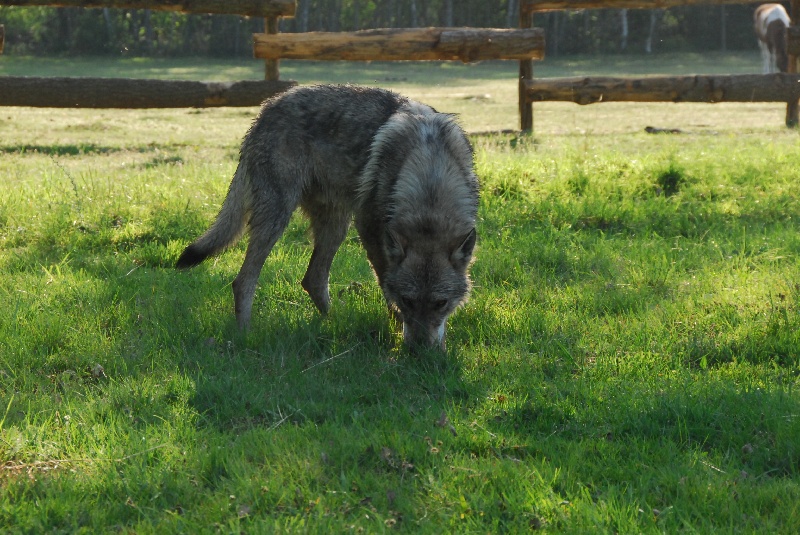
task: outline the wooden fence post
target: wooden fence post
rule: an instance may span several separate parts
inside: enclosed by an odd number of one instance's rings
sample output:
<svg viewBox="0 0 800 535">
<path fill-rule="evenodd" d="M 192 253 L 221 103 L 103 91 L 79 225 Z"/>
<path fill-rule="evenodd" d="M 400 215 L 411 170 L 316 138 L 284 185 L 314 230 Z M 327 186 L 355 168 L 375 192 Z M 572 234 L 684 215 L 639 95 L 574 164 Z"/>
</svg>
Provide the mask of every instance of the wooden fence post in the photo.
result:
<svg viewBox="0 0 800 535">
<path fill-rule="evenodd" d="M 787 103 L 785 123 L 787 127 L 794 128 L 798 126 L 800 111 L 797 100 L 793 99 Z M 790 27 L 797 26 L 800 21 L 800 0 L 791 0 L 790 21 Z M 800 59 L 799 57 L 790 53 L 787 73 L 798 73 L 798 62 Z"/>
<path fill-rule="evenodd" d="M 533 128 L 533 107 L 532 103 L 527 96 L 527 82 L 532 81 L 533 75 L 533 61 L 529 59 L 520 60 L 519 69 L 519 78 L 518 82 L 520 123 L 520 129 L 524 132 L 532 132 Z M 522 29 L 533 28 L 532 14 L 527 10 L 525 2 L 520 2 L 519 16 L 520 18 L 519 27 Z"/>
<path fill-rule="evenodd" d="M 267 59 L 265 62 L 265 80 L 271 81 L 275 81 L 279 80 L 279 59 Z M 279 17 L 269 17 L 265 19 L 265 34 L 277 34 L 279 31 Z"/>
</svg>

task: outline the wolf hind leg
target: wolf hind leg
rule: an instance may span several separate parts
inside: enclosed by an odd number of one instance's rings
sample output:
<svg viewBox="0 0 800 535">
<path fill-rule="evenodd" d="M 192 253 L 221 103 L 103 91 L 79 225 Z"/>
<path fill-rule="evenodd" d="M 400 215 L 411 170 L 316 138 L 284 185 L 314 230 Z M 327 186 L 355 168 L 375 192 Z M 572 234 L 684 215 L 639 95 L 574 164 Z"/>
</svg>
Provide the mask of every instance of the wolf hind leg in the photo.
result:
<svg viewBox="0 0 800 535">
<path fill-rule="evenodd" d="M 244 330 L 249 327 L 255 291 L 260 274 L 267 257 L 287 226 L 294 209 L 293 205 L 280 206 L 276 201 L 263 203 L 267 206 L 261 210 L 254 209 L 249 225 L 249 231 L 250 237 L 244 261 L 237 276 L 233 282 L 232 287 L 234 297 L 235 313 L 239 327 Z M 269 199 L 286 199 L 281 195 L 271 195 Z"/>
<path fill-rule="evenodd" d="M 330 308 L 329 283 L 330 270 L 335 254 L 346 236 L 351 216 L 347 210 L 337 210 L 328 206 L 315 205 L 303 207 L 311 219 L 311 225 L 314 242 L 314 247 L 308 268 L 301 284 L 319 310 L 323 315 L 327 314 Z"/>
</svg>

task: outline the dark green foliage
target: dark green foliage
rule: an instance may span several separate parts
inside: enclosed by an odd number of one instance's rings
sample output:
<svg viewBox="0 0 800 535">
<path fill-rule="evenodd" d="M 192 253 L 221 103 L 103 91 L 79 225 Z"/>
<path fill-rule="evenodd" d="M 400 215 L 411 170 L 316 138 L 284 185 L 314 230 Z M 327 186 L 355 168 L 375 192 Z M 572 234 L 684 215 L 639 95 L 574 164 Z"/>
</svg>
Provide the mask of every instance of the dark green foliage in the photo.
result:
<svg viewBox="0 0 800 535">
<path fill-rule="evenodd" d="M 123 55 L 194 55 L 228 57 L 249 57 L 252 53 L 252 34 L 265 30 L 263 20 L 232 15 L 190 15 L 146 10 L 0 7 L 0 23 L 6 26 L 7 49 L 17 53 L 60 54 L 66 53 Z M 649 37 L 654 52 L 749 50 L 757 49 L 752 27 L 753 7 L 748 5 L 677 6 L 668 10 L 628 10 L 629 37 L 624 44 L 621 37 L 622 26 L 620 9 L 597 9 L 550 12 L 536 15 L 536 25 L 545 29 L 547 36 L 547 54 L 551 56 L 627 52 L 643 53 Z M 282 32 L 347 31 L 365 29 L 441 26 L 490 27 L 518 27 L 518 2 L 509 0 L 299 0 L 295 17 L 282 20 L 280 27 Z M 650 29 L 654 19 L 653 34 Z"/>
</svg>

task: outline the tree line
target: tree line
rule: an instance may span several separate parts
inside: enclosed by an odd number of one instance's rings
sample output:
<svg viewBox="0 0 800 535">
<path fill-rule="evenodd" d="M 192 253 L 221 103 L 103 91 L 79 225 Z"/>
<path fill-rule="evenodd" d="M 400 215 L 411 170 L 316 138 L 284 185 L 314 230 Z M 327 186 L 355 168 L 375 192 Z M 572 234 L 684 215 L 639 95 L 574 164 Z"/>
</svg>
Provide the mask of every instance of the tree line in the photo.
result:
<svg viewBox="0 0 800 535">
<path fill-rule="evenodd" d="M 172 56 L 176 55 L 249 56 L 253 53 L 251 34 L 265 30 L 263 19 L 223 15 L 191 15 L 145 10 L 57 8 L 41 7 L 27 8 L 0 6 L 0 23 L 6 26 L 6 53 L 35 54 L 86 54 Z M 635 10 L 605 9 L 555 12 L 535 15 L 533 24 L 546 30 L 548 55 L 591 54 L 630 52 L 662 52 L 754 49 L 756 45 L 752 24 L 753 5 L 697 5 L 660 10 Z M 442 26 L 513 27 L 518 26 L 518 0 L 298 0 L 296 17 L 280 21 L 281 32 L 346 31 L 375 28 Z"/>
</svg>

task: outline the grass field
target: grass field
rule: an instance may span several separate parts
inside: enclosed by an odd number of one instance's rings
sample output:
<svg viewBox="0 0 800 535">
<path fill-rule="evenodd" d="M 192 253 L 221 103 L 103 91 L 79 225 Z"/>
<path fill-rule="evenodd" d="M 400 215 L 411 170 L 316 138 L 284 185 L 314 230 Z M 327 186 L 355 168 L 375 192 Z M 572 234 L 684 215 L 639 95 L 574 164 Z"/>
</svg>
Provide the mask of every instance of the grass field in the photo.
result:
<svg viewBox="0 0 800 535">
<path fill-rule="evenodd" d="M 800 522 L 800 150 L 797 132 L 785 129 L 780 105 L 537 105 L 535 136 L 496 132 L 517 125 L 513 64 L 363 66 L 286 64 L 284 75 L 306 82 L 347 80 L 387 86 L 461 114 L 473 142 L 482 189 L 473 298 L 450 320 L 447 354 L 408 355 L 401 351 L 359 241 L 352 232 L 333 263 L 331 316 L 321 319 L 298 283 L 310 255 L 304 221 L 297 216 L 264 267 L 249 334 L 236 331 L 229 285 L 242 261 L 244 244 L 190 272 L 171 269 L 182 248 L 204 230 L 216 214 L 237 161 L 238 146 L 255 109 L 112 111 L 0 108 L 0 531 L 13 533 L 422 532 L 794 533 Z M 98 61 L 51 63 L 2 57 L 0 74 L 130 74 L 140 67 L 147 76 L 247 78 L 239 64 L 198 67 L 131 61 L 115 68 Z M 543 74 L 597 68 L 636 72 L 653 59 L 595 66 L 587 59 L 542 65 Z M 728 73 L 758 70 L 756 56 L 733 57 Z M 673 56 L 655 66 L 676 73 L 699 58 Z M 679 135 L 646 135 L 646 125 L 682 128 Z M 696 71 L 713 72 L 711 59 Z"/>
</svg>

